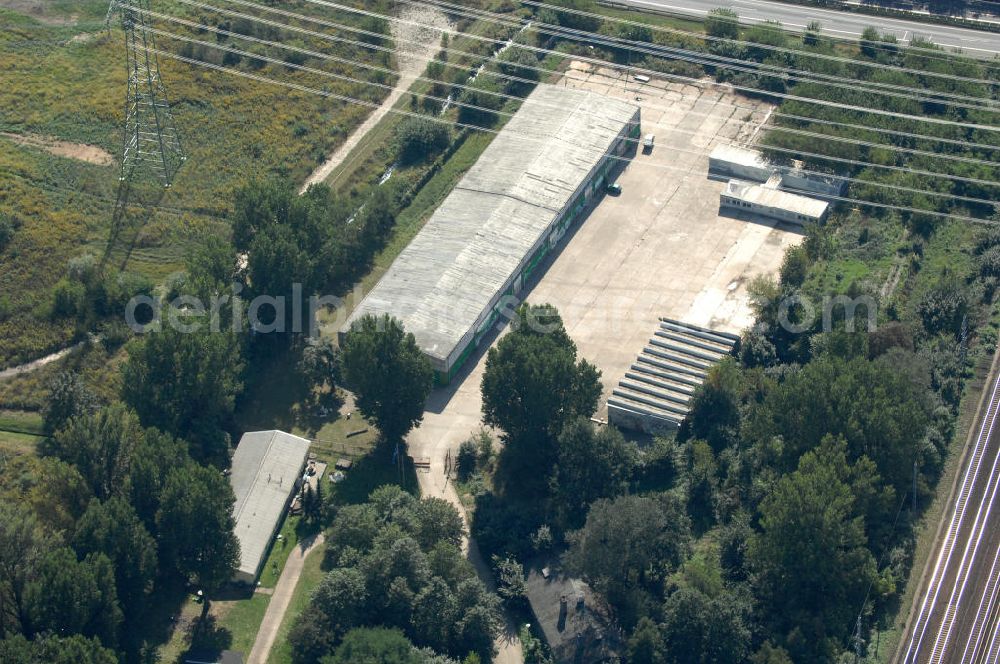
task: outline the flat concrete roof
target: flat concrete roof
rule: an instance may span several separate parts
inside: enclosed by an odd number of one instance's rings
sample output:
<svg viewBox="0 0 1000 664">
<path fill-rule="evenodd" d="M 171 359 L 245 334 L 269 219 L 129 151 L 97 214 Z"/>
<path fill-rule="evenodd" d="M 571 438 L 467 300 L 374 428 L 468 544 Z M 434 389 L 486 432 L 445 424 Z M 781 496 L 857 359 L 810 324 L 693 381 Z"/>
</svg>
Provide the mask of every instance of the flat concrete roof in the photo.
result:
<svg viewBox="0 0 1000 664">
<path fill-rule="evenodd" d="M 446 364 L 449 356 L 473 330 L 495 297 L 514 276 L 521 262 L 538 242 L 592 170 L 596 167 L 640 108 L 633 104 L 586 91 L 540 84 L 412 241 L 355 310 L 342 331 L 346 331 L 355 320 L 367 314 L 388 314 L 402 321 L 407 331 L 413 333 L 423 353 Z"/>
<path fill-rule="evenodd" d="M 238 574 L 255 579 L 271 541 L 308 455 L 310 441 L 281 431 L 246 432 L 242 437 L 233 457 L 230 480 L 236 497 L 234 508 L 235 532 L 240 543 L 241 553 Z"/>
<path fill-rule="evenodd" d="M 775 209 L 783 210 L 796 214 L 800 214 L 819 219 L 824 215 L 828 207 L 826 202 L 812 198 L 768 187 L 736 180 L 731 180 L 727 185 L 724 195 L 750 203 Z"/>
<path fill-rule="evenodd" d="M 745 166 L 763 169 L 772 169 L 774 168 L 763 156 L 759 151 L 726 144 L 718 144 L 712 151 L 710 155 L 710 159 L 732 163 Z"/>
</svg>

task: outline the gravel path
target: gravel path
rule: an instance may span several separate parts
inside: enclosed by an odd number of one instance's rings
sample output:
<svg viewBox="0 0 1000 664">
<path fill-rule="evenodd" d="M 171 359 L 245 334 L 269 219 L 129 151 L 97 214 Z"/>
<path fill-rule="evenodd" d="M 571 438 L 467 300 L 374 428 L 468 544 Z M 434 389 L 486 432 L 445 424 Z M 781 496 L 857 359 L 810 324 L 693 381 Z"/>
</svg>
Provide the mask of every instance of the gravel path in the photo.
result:
<svg viewBox="0 0 1000 664">
<path fill-rule="evenodd" d="M 440 49 L 441 31 L 393 21 L 391 28 L 393 37 L 397 44 L 397 56 L 400 78 L 390 94 L 327 160 L 312 173 L 299 192 L 304 193 L 309 186 L 324 182 L 348 156 L 366 134 L 374 128 L 389 112 L 426 68 L 426 59 L 435 56 Z M 403 19 L 424 25 L 448 29 L 449 24 L 444 13 L 439 10 L 427 7 L 408 6 L 399 15 Z"/>
<path fill-rule="evenodd" d="M 289 556 L 274 590 L 246 664 L 266 664 L 303 568 L 306 557 L 313 551 L 324 544 L 325 539 L 322 532 L 312 538 L 302 541 Z"/>
<path fill-rule="evenodd" d="M 31 372 L 52 363 L 62 359 L 74 351 L 83 347 L 88 342 L 82 341 L 36 360 L 0 371 L 0 380 L 3 380 Z M 91 337 L 91 343 L 101 340 L 98 337 Z"/>
</svg>

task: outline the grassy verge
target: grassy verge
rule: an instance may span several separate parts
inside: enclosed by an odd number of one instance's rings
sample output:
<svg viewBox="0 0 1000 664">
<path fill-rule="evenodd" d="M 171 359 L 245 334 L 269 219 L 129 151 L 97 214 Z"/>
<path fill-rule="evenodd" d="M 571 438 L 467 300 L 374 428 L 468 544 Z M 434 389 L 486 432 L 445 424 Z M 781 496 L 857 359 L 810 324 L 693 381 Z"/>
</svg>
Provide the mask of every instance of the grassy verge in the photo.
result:
<svg viewBox="0 0 1000 664">
<path fill-rule="evenodd" d="M 0 410 L 0 431 L 16 433 L 35 436 L 42 436 L 43 432 L 43 426 L 42 417 L 37 413 Z"/>
<path fill-rule="evenodd" d="M 34 454 L 39 443 L 43 440 L 42 429 L 42 417 L 36 413 L 0 410 L 0 456 L 5 454 L 20 455 L 27 455 Z"/>
<path fill-rule="evenodd" d="M 288 634 L 295 620 L 307 606 L 313 589 L 317 586 L 324 574 L 321 566 L 324 554 L 323 549 L 319 548 L 310 553 L 304 562 L 302 571 L 279 629 L 269 660 L 271 664 L 291 664 L 292 660 L 291 646 L 288 641 Z"/>
<path fill-rule="evenodd" d="M 361 418 L 355 417 L 348 419 L 342 417 L 323 425 L 316 434 L 311 449 L 322 460 L 328 461 L 331 465 L 328 469 L 328 473 L 334 472 L 332 465 L 338 458 L 343 457 L 354 459 L 365 455 L 371 450 L 377 440 L 378 434 L 377 430 Z"/>
<path fill-rule="evenodd" d="M 201 612 L 201 606 L 189 598 L 181 607 L 175 616 L 174 627 L 169 637 L 157 650 L 158 660 L 166 664 L 173 664 L 181 661 L 181 658 L 191 645 L 191 628 Z"/>
<path fill-rule="evenodd" d="M 704 33 L 704 25 L 702 21 L 693 19 L 672 16 L 665 13 L 656 13 L 634 9 L 623 9 L 601 3 L 597 7 L 596 12 L 602 15 L 616 20 L 620 19 L 643 23 L 655 26 L 699 33 Z"/>
<path fill-rule="evenodd" d="M 30 434 L 0 430 L 0 456 L 5 454 L 18 455 L 31 455 L 36 453 L 38 444 L 43 440 L 43 437 Z"/>
<path fill-rule="evenodd" d="M 261 593 L 255 593 L 252 597 L 231 602 L 225 601 L 219 601 L 215 602 L 218 617 L 217 623 L 219 632 L 228 632 L 229 643 L 228 648 L 248 655 L 252 648 L 271 597 Z"/>
<path fill-rule="evenodd" d="M 280 540 L 276 539 L 273 543 L 259 580 L 261 586 L 265 588 L 274 588 L 283 570 L 288 557 L 300 540 L 300 536 L 304 534 L 306 525 L 300 516 L 289 516 L 285 518 L 279 533 Z"/>
<path fill-rule="evenodd" d="M 248 597 L 229 600 L 217 600 L 212 602 L 207 627 L 198 629 L 198 620 L 203 606 L 189 597 L 177 615 L 176 626 L 169 640 L 158 649 L 159 660 L 165 664 L 181 663 L 184 654 L 191 649 L 223 650 L 230 649 L 242 652 L 245 656 L 249 654 L 270 600 L 270 595 L 258 593 Z"/>
</svg>

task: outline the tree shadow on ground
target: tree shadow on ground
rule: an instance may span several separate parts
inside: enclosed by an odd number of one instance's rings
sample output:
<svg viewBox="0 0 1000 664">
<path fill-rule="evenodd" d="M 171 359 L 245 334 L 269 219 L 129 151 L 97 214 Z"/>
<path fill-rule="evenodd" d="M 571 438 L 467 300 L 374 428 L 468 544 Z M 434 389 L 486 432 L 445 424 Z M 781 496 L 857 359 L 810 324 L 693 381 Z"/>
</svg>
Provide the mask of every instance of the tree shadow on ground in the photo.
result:
<svg viewBox="0 0 1000 664">
<path fill-rule="evenodd" d="M 189 595 L 184 582 L 173 578 L 168 579 L 160 578 L 156 581 L 154 592 L 150 597 L 141 619 L 136 623 L 139 627 L 134 633 L 126 636 L 126 640 L 133 643 L 126 644 L 126 648 L 137 648 L 144 643 L 153 644 L 164 644 L 170 641 L 173 630 L 182 628 L 178 621 Z"/>
<path fill-rule="evenodd" d="M 210 614 L 202 620 L 196 621 L 191 634 L 190 651 L 202 651 L 214 653 L 218 653 L 229 648 L 232 643 L 232 635 L 229 630 L 218 626 L 216 618 Z"/>
<path fill-rule="evenodd" d="M 249 355 L 244 392 L 237 406 L 236 420 L 239 428 L 245 431 L 275 429 L 290 431 L 297 428 L 312 436 L 323 426 L 337 419 L 342 401 L 336 390 L 316 389 L 298 368 L 302 355 L 301 344 L 290 345 L 280 341 L 266 339 L 255 343 Z"/>
<path fill-rule="evenodd" d="M 350 470 L 345 473 L 345 479 L 337 483 L 331 483 L 331 499 L 340 504 L 358 504 L 366 502 L 370 493 L 380 486 L 391 484 L 400 486 L 406 491 L 416 496 L 419 492 L 415 468 L 404 446 L 400 446 L 399 451 L 400 459 L 394 455 L 394 446 L 379 441 L 370 453 L 355 461 Z M 330 469 L 327 474 L 337 471 Z"/>
<path fill-rule="evenodd" d="M 253 588 L 247 585 L 238 583 L 230 583 L 211 595 L 212 601 L 234 601 L 250 599 L 253 595 Z"/>
</svg>

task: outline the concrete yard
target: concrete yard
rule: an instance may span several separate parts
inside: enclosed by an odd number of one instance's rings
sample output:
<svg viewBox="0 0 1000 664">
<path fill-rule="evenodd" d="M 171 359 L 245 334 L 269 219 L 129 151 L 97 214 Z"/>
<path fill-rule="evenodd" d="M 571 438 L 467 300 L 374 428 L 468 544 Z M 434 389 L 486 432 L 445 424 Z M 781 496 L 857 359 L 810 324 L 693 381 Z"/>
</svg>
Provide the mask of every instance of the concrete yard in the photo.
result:
<svg viewBox="0 0 1000 664">
<path fill-rule="evenodd" d="M 576 62 L 562 83 L 641 103 L 644 134 L 655 133 L 657 143 L 651 154 L 639 153 L 618 180 L 623 190 L 619 197 L 607 197 L 569 233 L 525 298 L 532 303 L 551 303 L 558 308 L 581 355 L 602 370 L 605 390 L 597 417 L 606 418 L 606 398 L 652 334 L 661 315 L 721 331 L 737 333 L 752 323 L 746 286 L 757 275 L 777 272 L 786 249 L 802 241 L 800 231 L 765 221 L 720 216 L 719 197 L 726 183 L 708 179 L 708 154 L 718 142 L 751 142 L 772 106 L 733 95 L 714 85 L 697 86 L 654 80 L 644 85 L 610 71 L 594 71 Z M 481 402 L 479 388 L 486 358 L 483 348 L 449 386 L 433 393 L 422 426 L 409 437 L 411 454 L 431 459 L 431 472 L 419 476 L 425 495 L 451 496 L 443 476 L 443 457 L 479 426 Z"/>
</svg>

